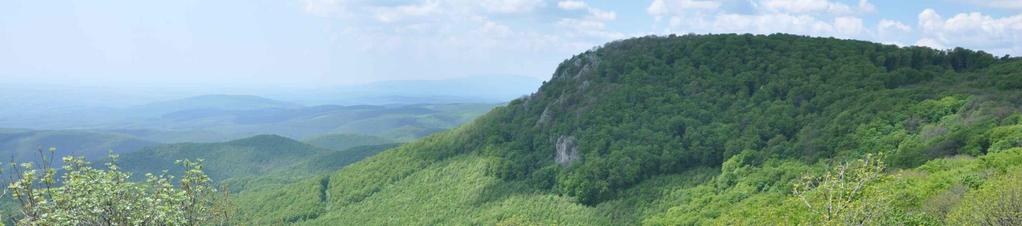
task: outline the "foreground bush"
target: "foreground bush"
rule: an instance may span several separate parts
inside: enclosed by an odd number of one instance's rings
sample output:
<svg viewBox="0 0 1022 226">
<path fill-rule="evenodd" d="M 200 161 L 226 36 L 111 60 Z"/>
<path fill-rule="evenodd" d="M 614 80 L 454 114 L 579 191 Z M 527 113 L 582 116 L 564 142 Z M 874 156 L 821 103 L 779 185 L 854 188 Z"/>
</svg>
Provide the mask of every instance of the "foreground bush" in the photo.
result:
<svg viewBox="0 0 1022 226">
<path fill-rule="evenodd" d="M 121 171 L 116 163 L 117 155 L 111 155 L 112 161 L 106 164 L 106 169 L 95 168 L 82 157 L 63 157 L 63 166 L 61 172 L 47 164 L 40 169 L 35 168 L 32 163 L 23 163 L 19 165 L 11 165 L 12 173 L 12 182 L 8 185 L 8 190 L 19 206 L 20 218 L 15 222 L 19 225 L 221 225 L 227 224 L 229 217 L 229 207 L 226 192 L 221 196 L 211 184 L 209 177 L 202 171 L 202 161 L 178 160 L 178 165 L 187 169 L 179 179 L 164 173 L 159 175 L 147 174 L 144 182 L 133 182 L 129 180 L 129 174 Z M 53 148 L 49 158 L 43 157 L 44 163 L 52 161 Z"/>
</svg>

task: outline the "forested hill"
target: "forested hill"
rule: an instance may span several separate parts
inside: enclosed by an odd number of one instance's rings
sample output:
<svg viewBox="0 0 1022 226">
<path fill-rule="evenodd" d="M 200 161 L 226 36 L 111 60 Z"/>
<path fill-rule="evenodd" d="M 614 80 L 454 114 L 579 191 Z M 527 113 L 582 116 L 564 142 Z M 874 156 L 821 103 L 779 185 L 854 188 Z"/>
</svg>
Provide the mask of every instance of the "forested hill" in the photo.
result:
<svg viewBox="0 0 1022 226">
<path fill-rule="evenodd" d="M 966 223 L 974 201 L 1021 177 L 1022 141 L 1022 61 L 964 49 L 944 51 L 920 47 L 903 48 L 869 42 L 784 35 L 673 35 L 643 37 L 612 42 L 565 60 L 537 92 L 494 110 L 470 124 L 373 156 L 328 176 L 270 191 L 240 194 L 243 219 L 258 223 L 286 221 L 313 224 L 348 222 L 388 224 L 714 224 L 817 222 L 832 223 L 855 218 L 867 224 L 921 224 Z M 874 214 L 865 219 L 852 210 L 822 217 L 799 199 L 826 191 L 794 192 L 800 177 L 838 169 L 838 163 L 871 157 L 879 156 L 889 167 L 848 198 L 855 208 Z M 947 208 L 936 210 L 926 209 L 935 205 Z M 880 211 L 872 203 L 891 209 Z"/>
<path fill-rule="evenodd" d="M 332 149 L 322 148 L 277 135 L 259 135 L 252 137 L 225 142 L 213 143 L 184 143 L 157 145 L 134 152 L 121 154 L 117 162 L 122 171 L 134 173 L 141 180 L 146 173 L 158 174 L 165 170 L 172 174 L 180 174 L 185 170 L 177 166 L 177 160 L 191 160 L 204 159 L 204 170 L 210 178 L 222 185 L 226 185 L 233 191 L 237 191 L 292 182 L 314 175 L 330 172 L 394 146 L 395 144 L 378 143 L 370 145 L 361 144 Z"/>
</svg>

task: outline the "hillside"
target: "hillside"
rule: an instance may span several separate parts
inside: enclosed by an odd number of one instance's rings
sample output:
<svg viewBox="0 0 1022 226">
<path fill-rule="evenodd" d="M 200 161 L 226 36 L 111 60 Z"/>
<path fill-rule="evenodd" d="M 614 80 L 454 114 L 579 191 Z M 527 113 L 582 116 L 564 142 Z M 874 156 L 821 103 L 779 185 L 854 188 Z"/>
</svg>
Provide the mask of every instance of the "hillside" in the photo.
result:
<svg viewBox="0 0 1022 226">
<path fill-rule="evenodd" d="M 136 152 L 121 154 L 118 160 L 119 165 L 123 171 L 141 175 L 148 173 L 160 174 L 162 170 L 169 169 L 169 174 L 180 174 L 183 169 L 175 165 L 176 160 L 188 159 L 192 160 L 201 159 L 205 161 L 205 172 L 215 181 L 229 185 L 231 190 L 238 191 L 251 188 L 250 184 L 257 180 L 254 186 L 268 186 L 290 182 L 314 175 L 339 169 L 351 163 L 373 155 L 395 145 L 370 145 L 356 146 L 339 150 L 325 149 L 276 135 L 259 135 L 257 136 L 221 143 L 187 143 L 159 145 L 142 149 Z"/>
<path fill-rule="evenodd" d="M 124 171 L 133 172 L 159 172 L 165 169 L 177 169 L 173 161 L 183 159 L 206 159 L 206 172 L 215 182 L 231 177 L 257 175 L 265 173 L 270 170 L 284 167 L 306 159 L 309 156 L 329 151 L 283 137 L 272 135 L 261 135 L 243 139 L 220 143 L 191 143 L 169 144 L 152 147 L 133 153 L 121 154 L 118 162 Z"/>
<path fill-rule="evenodd" d="M 357 221 L 362 224 L 505 224 L 614 225 L 767 224 L 859 222 L 865 224 L 969 224 L 971 212 L 983 212 L 978 204 L 1016 188 L 1022 173 L 1022 113 L 1022 61 L 964 49 L 942 51 L 919 47 L 899 47 L 859 41 L 780 35 L 675 35 L 663 37 L 652 36 L 612 42 L 564 61 L 536 93 L 494 110 L 471 123 L 373 156 L 332 174 L 277 189 L 239 194 L 240 218 L 249 224 L 285 221 L 318 226 Z M 823 215 L 811 204 L 831 191 L 812 188 L 831 184 L 810 181 L 807 188 L 800 178 L 843 170 L 863 170 L 851 178 L 866 178 L 847 198 L 849 211 Z M 876 161 L 886 162 L 886 170 L 869 171 Z M 796 189 L 810 189 L 807 193 L 795 193 Z M 863 172 L 880 172 L 867 178 Z"/>
<path fill-rule="evenodd" d="M 354 134 L 328 134 L 307 139 L 302 141 L 304 142 L 318 147 L 335 150 L 343 150 L 358 146 L 375 145 L 394 143 L 394 141 L 384 138 L 366 135 Z"/>
<path fill-rule="evenodd" d="M 39 161 L 39 150 L 45 151 L 51 148 L 56 148 L 55 156 L 63 156 L 67 155 L 82 156 L 92 159 L 97 159 L 107 156 L 108 152 L 121 153 L 130 153 L 146 147 L 157 145 L 159 143 L 122 135 L 92 131 L 72 130 L 36 130 L 14 129 L 0 129 L 0 155 L 4 162 L 18 161 L 16 162 Z M 60 161 L 52 163 L 59 166 Z"/>
</svg>

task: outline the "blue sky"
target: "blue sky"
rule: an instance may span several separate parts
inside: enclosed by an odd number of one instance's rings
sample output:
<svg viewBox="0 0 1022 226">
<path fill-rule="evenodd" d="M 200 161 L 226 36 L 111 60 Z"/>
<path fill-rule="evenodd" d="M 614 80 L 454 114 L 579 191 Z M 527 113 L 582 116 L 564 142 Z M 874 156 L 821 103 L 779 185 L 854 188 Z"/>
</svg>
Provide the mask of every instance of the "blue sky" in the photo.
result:
<svg viewBox="0 0 1022 226">
<path fill-rule="evenodd" d="M 1022 55 L 1022 0 L 901 0 L 897 1 L 835 0 L 666 0 L 643 1 L 531 0 L 381 0 L 225 0 L 209 1 L 187 0 L 163 1 L 65 0 L 0 0 L 0 84 L 87 84 L 213 86 L 317 87 L 387 80 L 432 79 L 493 75 L 522 75 L 546 80 L 561 60 L 607 41 L 651 34 L 688 33 L 790 33 L 866 40 L 902 45 L 923 45 L 937 48 L 968 47 L 999 54 Z"/>
</svg>

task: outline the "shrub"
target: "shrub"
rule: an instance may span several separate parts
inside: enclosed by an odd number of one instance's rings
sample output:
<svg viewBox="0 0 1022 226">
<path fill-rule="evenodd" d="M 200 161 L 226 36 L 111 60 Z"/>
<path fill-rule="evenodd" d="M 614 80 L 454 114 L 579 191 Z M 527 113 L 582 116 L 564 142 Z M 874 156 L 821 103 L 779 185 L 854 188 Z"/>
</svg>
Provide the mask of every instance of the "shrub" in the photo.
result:
<svg viewBox="0 0 1022 226">
<path fill-rule="evenodd" d="M 145 182 L 137 183 L 129 181 L 129 173 L 121 171 L 116 163 L 117 155 L 111 155 L 112 162 L 106 164 L 106 169 L 95 168 L 82 157 L 63 157 L 63 167 L 61 173 L 47 164 L 41 169 L 34 168 L 33 163 L 11 164 L 13 182 L 9 184 L 8 189 L 18 205 L 22 216 L 16 223 L 20 225 L 222 225 L 228 223 L 230 206 L 226 194 L 219 196 L 208 176 L 202 172 L 202 160 L 195 161 L 185 160 L 176 162 L 186 170 L 179 179 L 164 173 L 159 175 L 147 174 Z M 52 161 L 54 149 L 50 148 L 50 158 L 43 157 L 43 163 Z"/>
</svg>

